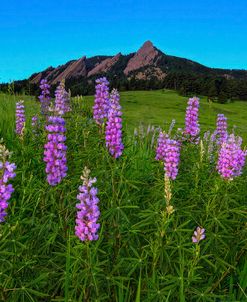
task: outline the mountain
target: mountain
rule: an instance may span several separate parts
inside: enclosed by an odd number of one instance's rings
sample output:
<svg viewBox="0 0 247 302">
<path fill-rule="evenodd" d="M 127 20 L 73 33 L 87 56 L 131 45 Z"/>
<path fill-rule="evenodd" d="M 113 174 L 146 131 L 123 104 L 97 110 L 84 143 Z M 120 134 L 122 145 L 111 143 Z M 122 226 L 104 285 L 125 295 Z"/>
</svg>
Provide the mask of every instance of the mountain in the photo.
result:
<svg viewBox="0 0 247 302">
<path fill-rule="evenodd" d="M 108 56 L 100 55 L 88 58 L 84 56 L 76 60 L 72 60 L 62 65 L 55 67 L 51 66 L 40 72 L 31 75 L 27 80 L 15 81 L 12 88 L 15 93 L 25 93 L 38 96 L 40 92 L 39 84 L 42 78 L 46 78 L 51 86 L 51 93 L 53 94 L 56 87 L 61 80 L 65 79 L 67 89 L 70 89 L 72 96 L 77 95 L 92 95 L 95 91 L 95 79 L 102 76 L 106 76 L 110 83 L 110 89 L 115 88 L 124 90 L 175 89 L 183 96 L 200 95 L 204 95 L 216 101 L 225 102 L 236 99 L 247 100 L 247 70 L 237 70 L 213 68 L 208 67 L 191 60 L 174 56 L 168 55 L 155 47 L 151 41 L 146 41 L 137 52 L 124 55 L 120 52 L 113 56 Z M 4 92 L 8 92 L 10 88 L 9 83 L 0 84 L 0 90 Z"/>
<path fill-rule="evenodd" d="M 105 75 L 109 76 L 113 78 L 117 76 L 121 78 L 141 80 L 152 80 L 150 79 L 163 80 L 170 72 L 186 72 L 200 75 L 217 76 L 221 76 L 227 79 L 247 79 L 247 71 L 243 70 L 234 70 L 210 68 L 190 60 L 178 57 L 167 55 L 155 47 L 151 41 L 146 41 L 137 52 L 127 55 L 123 55 L 119 53 L 114 56 L 97 56 L 90 58 L 83 57 L 77 60 L 73 60 L 57 67 L 50 67 L 43 71 L 32 75 L 29 79 L 30 83 L 34 83 L 38 84 L 42 78 L 47 78 L 50 84 L 56 84 L 63 79 L 68 80 L 85 78 L 84 79 L 89 79 Z"/>
</svg>

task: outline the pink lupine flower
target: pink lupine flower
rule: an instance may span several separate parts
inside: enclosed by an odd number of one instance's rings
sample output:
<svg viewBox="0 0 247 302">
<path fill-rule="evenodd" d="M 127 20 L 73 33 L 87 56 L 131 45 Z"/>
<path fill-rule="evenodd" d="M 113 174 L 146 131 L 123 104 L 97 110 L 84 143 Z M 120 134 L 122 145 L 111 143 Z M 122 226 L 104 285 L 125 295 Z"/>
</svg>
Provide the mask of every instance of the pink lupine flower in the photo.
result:
<svg viewBox="0 0 247 302">
<path fill-rule="evenodd" d="M 76 219 L 75 234 L 81 241 L 88 241 L 97 240 L 98 236 L 97 232 L 101 225 L 97 222 L 100 215 L 100 212 L 97 204 L 98 204 L 99 200 L 97 196 L 97 188 L 91 186 L 96 182 L 96 178 L 89 178 L 90 170 L 85 167 L 83 172 L 83 176 L 80 177 L 83 181 L 83 185 L 78 188 L 80 192 L 77 196 L 77 198 L 80 202 L 75 206 L 78 210 Z"/>
<path fill-rule="evenodd" d="M 226 141 L 228 135 L 227 130 L 227 118 L 223 115 L 225 114 L 218 114 L 217 117 L 217 124 L 216 133 L 218 141 L 218 144 L 222 144 L 225 140 Z"/>
<path fill-rule="evenodd" d="M 50 93 L 50 86 L 47 81 L 46 79 L 42 79 L 40 83 L 41 95 L 40 94 L 39 98 L 41 105 L 41 113 L 45 115 L 49 114 L 48 113 L 51 100 Z"/>
<path fill-rule="evenodd" d="M 199 225 L 194 232 L 194 233 L 192 237 L 192 242 L 197 244 L 198 243 L 202 240 L 205 239 L 205 230 L 204 228 L 200 228 Z"/>
<path fill-rule="evenodd" d="M 229 135 L 229 136 L 225 142 L 223 142 L 219 151 L 217 167 L 218 172 L 224 179 L 228 179 L 231 180 L 235 177 L 241 175 L 244 164 L 245 164 L 246 152 L 241 149 L 241 144 L 242 140 L 238 138 L 233 134 Z"/>
<path fill-rule="evenodd" d="M 164 161 L 165 157 L 165 150 L 166 142 L 169 137 L 166 133 L 161 131 L 159 134 L 158 141 L 156 142 L 158 142 L 156 150 L 156 156 L 155 158 L 156 160 L 160 160 Z"/>
<path fill-rule="evenodd" d="M 65 123 L 64 119 L 62 117 L 52 116 L 48 118 L 48 124 L 45 129 L 48 131 L 47 140 L 48 140 L 44 147 L 44 160 L 46 163 L 47 182 L 52 186 L 54 186 L 61 182 L 63 178 L 67 175 L 67 169 L 66 152 L 67 148 L 65 144 L 66 136 L 63 134 L 66 132 Z"/>
<path fill-rule="evenodd" d="M 70 104 L 70 100 L 68 92 L 65 90 L 65 86 L 64 81 L 61 81 L 57 88 L 55 92 L 55 105 L 54 112 L 58 113 L 56 114 L 60 116 L 61 116 L 70 111 L 71 111 Z"/>
<path fill-rule="evenodd" d="M 93 109 L 93 117 L 95 121 L 98 125 L 102 125 L 105 121 L 107 118 L 110 104 L 109 101 L 109 86 L 108 88 L 109 83 L 105 77 L 103 77 L 96 80 L 96 91 Z"/>
<path fill-rule="evenodd" d="M 156 160 L 160 160 L 164 162 L 164 166 L 165 174 L 169 179 L 175 180 L 177 176 L 178 172 L 178 166 L 180 158 L 180 144 L 181 143 L 176 140 L 170 139 L 168 135 L 164 132 L 160 132 L 158 139 L 158 144 L 156 150 Z"/>
<path fill-rule="evenodd" d="M 24 101 L 22 100 L 16 103 L 16 134 L 19 136 L 23 136 L 23 133 L 25 125 L 25 116 L 24 105 Z"/>
<path fill-rule="evenodd" d="M 122 116 L 121 107 L 119 101 L 120 97 L 118 91 L 115 89 L 113 89 L 110 96 L 110 108 L 108 114 L 108 118 L 106 124 L 106 129 L 105 133 L 106 145 L 111 155 L 115 158 L 117 158 L 121 156 L 124 148 L 124 146 L 122 142 L 122 121 L 121 114 Z"/>
<path fill-rule="evenodd" d="M 8 202 L 8 201 L 11 197 L 11 195 L 14 190 L 12 184 L 8 184 L 9 180 L 14 178 L 16 175 L 14 172 L 16 168 L 16 166 L 14 163 L 10 163 L 8 160 L 10 153 L 5 147 L 5 146 L 1 144 L 0 147 L 0 222 L 4 222 L 7 214 Z"/>
<path fill-rule="evenodd" d="M 199 102 L 199 98 L 195 97 L 189 99 L 187 109 L 186 108 L 185 126 L 184 133 L 185 137 L 189 139 L 189 141 L 193 142 L 198 143 L 198 136 L 200 132 L 200 129 L 198 121 Z"/>
</svg>

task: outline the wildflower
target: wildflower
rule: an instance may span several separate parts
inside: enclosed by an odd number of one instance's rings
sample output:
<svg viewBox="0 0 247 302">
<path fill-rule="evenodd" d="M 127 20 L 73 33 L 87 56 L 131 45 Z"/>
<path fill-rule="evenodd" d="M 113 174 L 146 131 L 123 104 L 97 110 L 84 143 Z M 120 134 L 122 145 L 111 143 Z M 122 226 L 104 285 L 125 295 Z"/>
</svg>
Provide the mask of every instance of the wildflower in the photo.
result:
<svg viewBox="0 0 247 302">
<path fill-rule="evenodd" d="M 49 88 L 50 90 L 50 85 L 48 84 L 46 79 L 42 79 L 40 83 L 41 95 L 40 94 L 39 98 L 41 105 L 41 113 L 45 115 L 47 115 L 49 110 L 50 102 L 51 102 L 50 93 Z"/>
<path fill-rule="evenodd" d="M 171 179 L 174 180 L 176 179 L 178 172 L 178 166 L 180 158 L 180 147 L 179 142 L 175 141 L 177 140 L 168 139 L 167 138 L 166 143 L 164 150 L 165 157 L 164 158 L 164 167 L 166 176 Z"/>
<path fill-rule="evenodd" d="M 22 137 L 23 135 L 24 130 L 25 126 L 25 116 L 24 105 L 24 101 L 22 100 L 16 103 L 16 132 L 18 136 Z"/>
<path fill-rule="evenodd" d="M 180 156 L 180 142 L 177 141 L 169 138 L 169 135 L 164 132 L 161 131 L 158 138 L 158 144 L 156 150 L 156 155 L 155 160 L 160 160 L 164 162 L 164 166 L 165 174 L 168 178 L 173 180 L 176 178 L 178 171 L 178 167 Z"/>
<path fill-rule="evenodd" d="M 48 117 L 48 123 L 49 123 L 46 127 L 46 129 L 49 133 L 47 137 L 48 141 L 45 145 L 44 158 L 45 163 L 46 161 L 46 166 L 47 180 L 50 185 L 54 186 L 61 182 L 61 181 L 66 175 L 67 168 L 66 153 L 67 148 L 65 144 L 66 137 L 64 134 L 66 130 L 65 126 L 65 122 L 63 118 L 55 116 Z"/>
<path fill-rule="evenodd" d="M 86 166 L 83 172 L 83 176 L 80 177 L 83 181 L 83 185 L 78 188 L 80 192 L 77 196 L 77 199 L 81 202 L 76 205 L 76 207 L 78 210 L 76 219 L 75 234 L 81 241 L 88 241 L 97 240 L 98 236 L 97 232 L 101 224 L 97 223 L 100 213 L 97 203 L 98 204 L 99 200 L 97 196 L 97 188 L 91 186 L 96 182 L 96 178 L 89 178 L 90 171 Z"/>
<path fill-rule="evenodd" d="M 194 232 L 193 236 L 192 237 L 192 242 L 194 243 L 198 243 L 202 240 L 205 239 L 205 230 L 204 228 L 200 228 L 199 225 Z"/>
<path fill-rule="evenodd" d="M 15 168 L 16 170 L 16 166 L 14 163 L 10 163 L 8 160 L 10 156 L 10 152 L 6 149 L 4 145 L 0 144 L 0 222 L 4 222 L 5 220 L 5 216 L 7 215 L 8 201 L 11 197 L 11 195 L 14 190 L 12 184 L 7 184 L 9 180 L 14 178 L 16 175 L 14 172 Z"/>
<path fill-rule="evenodd" d="M 219 173 L 224 179 L 227 179 L 232 180 L 234 176 L 235 177 L 241 175 L 243 166 L 244 166 L 245 162 L 246 152 L 241 149 L 241 144 L 242 140 L 239 138 L 235 137 L 235 135 L 231 133 L 227 139 L 221 146 L 218 157 L 217 169 Z"/>
<path fill-rule="evenodd" d="M 31 120 L 32 131 L 34 134 L 38 134 L 37 133 L 39 126 L 39 119 L 37 115 L 34 115 Z"/>
<path fill-rule="evenodd" d="M 189 99 L 187 109 L 186 108 L 185 127 L 184 134 L 189 137 L 189 140 L 193 142 L 198 143 L 198 142 L 197 138 L 200 132 L 200 130 L 198 120 L 199 102 L 199 98 L 195 97 Z"/>
<path fill-rule="evenodd" d="M 36 115 L 34 115 L 31 120 L 32 120 L 32 124 L 31 122 L 32 127 L 36 127 L 38 122 L 38 116 Z"/>
<path fill-rule="evenodd" d="M 164 132 L 161 131 L 159 134 L 157 147 L 156 150 L 156 155 L 155 159 L 157 160 L 161 160 L 164 161 L 165 157 L 165 150 L 166 142 L 169 136 Z"/>
<path fill-rule="evenodd" d="M 106 133 L 105 139 L 106 137 L 106 147 L 108 148 L 111 155 L 116 158 L 120 157 L 123 151 L 124 147 L 123 143 L 122 142 L 122 121 L 121 114 L 122 116 L 121 107 L 119 103 L 119 99 L 120 99 L 118 91 L 115 89 L 113 89 L 110 96 L 110 109 L 108 115 L 108 119 L 106 125 Z"/>
<path fill-rule="evenodd" d="M 227 138 L 227 118 L 223 115 L 225 114 L 218 114 L 217 117 L 217 125 L 216 134 L 218 137 L 218 144 L 222 144 Z"/>
<path fill-rule="evenodd" d="M 98 125 L 102 125 L 107 117 L 109 109 L 109 86 L 108 88 L 109 83 L 105 77 L 103 77 L 96 80 L 96 91 L 93 109 L 93 117 L 95 121 Z"/>
<path fill-rule="evenodd" d="M 61 81 L 57 88 L 55 92 L 55 106 L 54 110 L 57 114 L 58 115 L 63 115 L 67 112 L 71 111 L 70 104 L 70 100 L 68 92 L 65 89 L 65 85 L 64 81 Z"/>
</svg>

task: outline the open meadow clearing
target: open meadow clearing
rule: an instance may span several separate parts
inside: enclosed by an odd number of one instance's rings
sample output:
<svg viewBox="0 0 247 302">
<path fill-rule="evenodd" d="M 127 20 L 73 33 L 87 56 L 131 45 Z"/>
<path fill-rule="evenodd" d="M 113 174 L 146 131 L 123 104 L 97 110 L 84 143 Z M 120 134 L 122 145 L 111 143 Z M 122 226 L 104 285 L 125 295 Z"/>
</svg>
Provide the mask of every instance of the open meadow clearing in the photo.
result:
<svg viewBox="0 0 247 302">
<path fill-rule="evenodd" d="M 188 99 L 170 90 L 152 91 L 129 91 L 120 93 L 120 102 L 123 114 L 115 96 L 111 96 L 111 106 L 107 118 L 115 122 L 117 131 L 122 128 L 117 126 L 123 122 L 121 147 L 116 151 L 111 145 L 114 138 L 118 137 L 118 132 L 111 132 L 109 121 L 103 127 L 92 108 L 94 101 L 93 96 L 71 98 L 70 109 L 62 114 L 56 111 L 56 103 L 48 115 L 55 117 L 51 120 L 40 113 L 40 103 L 32 97 L 0 94 L 0 137 L 8 150 L 13 152 L 8 162 L 16 164 L 15 174 L 10 181 L 14 189 L 8 203 L 7 213 L 0 225 L 0 301 L 21 302 L 42 301 L 93 301 L 141 302 L 158 301 L 176 302 L 181 301 L 247 301 L 247 206 L 247 170 L 244 161 L 247 138 L 247 103 L 238 101 L 228 104 L 208 103 L 207 98 L 201 98 L 199 109 L 199 125 L 194 121 L 195 134 L 177 128 L 185 129 L 185 117 L 191 109 L 196 118 L 197 98 L 191 99 L 191 108 L 186 111 Z M 59 143 L 64 144 L 57 150 L 63 152 L 63 176 L 50 176 L 55 171 L 47 169 L 52 152 L 47 142 L 55 144 L 55 132 L 61 132 Z M 216 128 L 217 113 L 227 117 L 228 129 L 227 137 L 220 137 L 219 124 L 216 138 L 211 138 Z M 16 104 L 20 99 L 25 101 L 18 109 L 25 114 L 25 127 L 16 133 Z M 4 176 L 4 167 L 9 155 L 3 156 L 5 151 L 1 149 L 1 164 L 0 177 Z M 226 167 L 225 162 L 230 158 L 230 163 L 237 161 L 237 167 Z M 90 212 L 86 218 L 82 216 L 84 210 Z M 242 146 L 238 134 L 243 138 Z M 115 108 L 119 114 L 114 116 Z M 37 120 L 31 119 L 37 114 Z M 212 132 L 204 135 L 208 129 Z M 235 158 L 236 151 L 240 156 Z M 223 158 L 226 152 L 228 159 Z"/>
</svg>

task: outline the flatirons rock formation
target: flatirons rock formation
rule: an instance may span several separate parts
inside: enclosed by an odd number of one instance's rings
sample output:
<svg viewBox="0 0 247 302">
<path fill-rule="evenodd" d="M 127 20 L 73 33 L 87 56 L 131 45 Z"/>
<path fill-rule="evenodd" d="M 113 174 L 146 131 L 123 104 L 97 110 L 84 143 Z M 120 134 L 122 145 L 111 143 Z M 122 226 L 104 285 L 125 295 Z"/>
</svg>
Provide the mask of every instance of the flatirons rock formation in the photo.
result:
<svg viewBox="0 0 247 302">
<path fill-rule="evenodd" d="M 58 75 L 54 78 L 53 78 L 51 83 L 55 85 L 58 81 L 59 82 L 64 79 L 68 79 L 74 77 L 86 76 L 87 75 L 86 64 L 86 58 L 85 56 L 80 59 L 75 61 L 73 61 L 66 67 L 64 71 L 61 72 L 60 73 L 58 69 Z"/>
<path fill-rule="evenodd" d="M 92 79 L 102 76 L 107 76 L 110 78 L 126 79 L 147 80 L 153 79 L 162 80 L 171 72 L 183 72 L 201 75 L 219 76 L 224 77 L 227 79 L 235 78 L 240 79 L 247 79 L 247 71 L 241 70 L 213 69 L 190 60 L 173 56 L 167 55 L 155 47 L 150 41 L 146 41 L 137 52 L 127 55 L 123 55 L 120 53 L 114 56 L 97 56 L 89 58 L 83 57 L 77 60 L 73 60 L 55 68 L 54 67 L 50 67 L 43 71 L 32 75 L 29 79 L 30 83 L 38 84 L 42 78 L 47 78 L 48 82 L 55 85 L 63 79 L 68 80 L 76 80 L 81 81 L 82 79 L 90 81 Z"/>
<path fill-rule="evenodd" d="M 88 77 L 99 74 L 108 72 L 118 61 L 121 56 L 121 53 L 119 53 L 115 56 L 110 58 L 108 58 L 104 60 L 100 63 L 96 65 L 93 69 L 88 72 Z"/>
<path fill-rule="evenodd" d="M 135 54 L 129 61 L 125 69 L 124 70 L 124 74 L 127 75 L 131 72 L 139 69 L 143 67 L 150 66 L 154 66 L 155 64 L 156 59 L 158 55 L 158 52 L 154 47 L 152 43 L 153 42 L 148 41 L 143 44 L 143 45 Z"/>
</svg>

